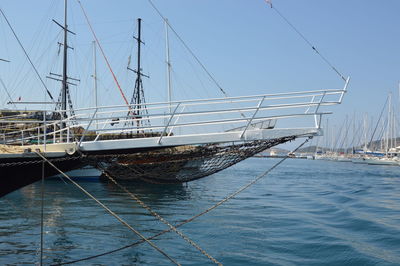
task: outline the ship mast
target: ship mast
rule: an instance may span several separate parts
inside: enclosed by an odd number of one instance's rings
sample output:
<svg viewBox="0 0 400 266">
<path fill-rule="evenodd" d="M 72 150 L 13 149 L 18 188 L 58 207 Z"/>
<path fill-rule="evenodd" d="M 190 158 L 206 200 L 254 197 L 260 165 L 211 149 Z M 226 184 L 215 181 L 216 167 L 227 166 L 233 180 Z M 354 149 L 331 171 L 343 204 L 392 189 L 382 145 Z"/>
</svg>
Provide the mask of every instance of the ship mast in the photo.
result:
<svg viewBox="0 0 400 266">
<path fill-rule="evenodd" d="M 96 41 L 93 41 L 93 60 L 94 70 L 93 74 L 94 86 L 94 99 L 96 110 L 97 112 L 98 104 L 97 87 L 97 70 L 96 53 Z M 98 121 L 96 121 L 96 131 L 98 128 Z M 96 115 L 96 120 L 98 117 L 96 113 Z"/>
<path fill-rule="evenodd" d="M 166 54 L 167 74 L 167 89 L 168 95 L 169 109 L 169 113 L 172 114 L 172 108 L 171 104 L 172 98 L 171 76 L 171 63 L 170 58 L 169 39 L 169 32 L 168 34 L 169 28 L 168 20 L 166 19 L 164 20 L 165 24 L 165 28 L 166 50 Z"/>
<path fill-rule="evenodd" d="M 131 112 L 130 112 L 134 119 L 136 119 L 137 128 L 137 132 L 139 135 L 140 128 L 143 124 L 143 121 L 149 125 L 150 125 L 149 119 L 143 120 L 143 116 L 146 112 L 147 115 L 147 109 L 145 103 L 144 93 L 143 88 L 142 76 L 149 78 L 150 77 L 142 73 L 141 64 L 141 45 L 145 43 L 141 40 L 141 18 L 138 18 L 138 36 L 134 37 L 137 41 L 137 47 L 138 45 L 137 54 L 137 70 L 131 69 L 128 65 L 128 70 L 130 70 L 137 74 L 133 95 L 131 102 L 134 105 Z"/>
<path fill-rule="evenodd" d="M 64 24 L 62 25 L 53 19 L 53 22 L 57 24 L 59 27 L 63 29 L 64 35 L 63 39 L 63 43 L 57 43 L 63 47 L 63 69 L 61 75 L 52 73 L 47 78 L 53 79 L 59 81 L 61 81 L 62 85 L 60 96 L 57 105 L 57 109 L 59 109 L 61 113 L 61 118 L 63 119 L 67 118 L 67 103 L 68 101 L 70 114 L 74 116 L 74 113 L 71 98 L 69 92 L 69 84 L 77 86 L 75 84 L 68 81 L 70 80 L 79 81 L 81 80 L 68 77 L 68 49 L 74 49 L 68 46 L 68 33 L 76 34 L 68 29 L 67 18 L 67 5 L 68 1 L 64 0 Z M 61 125 L 64 129 L 65 124 Z"/>
<path fill-rule="evenodd" d="M 62 82 L 61 103 L 62 117 L 65 118 L 67 117 L 66 111 L 67 109 L 67 103 L 66 105 L 67 99 L 67 93 L 68 89 L 67 80 L 67 58 L 68 54 L 67 37 L 67 28 L 68 30 L 67 21 L 67 0 L 64 0 L 64 28 L 63 26 L 64 32 L 63 55 L 63 67 Z"/>
<path fill-rule="evenodd" d="M 141 104 L 140 93 L 142 87 L 141 70 L 141 42 L 142 44 L 141 37 L 141 20 L 142 19 L 138 18 L 138 37 L 136 38 L 138 46 L 137 53 L 137 76 L 135 84 L 135 89 L 134 94 L 136 94 L 136 100 L 135 104 L 139 104 L 135 106 L 136 114 L 140 115 L 140 112 L 141 106 L 138 105 Z"/>
</svg>

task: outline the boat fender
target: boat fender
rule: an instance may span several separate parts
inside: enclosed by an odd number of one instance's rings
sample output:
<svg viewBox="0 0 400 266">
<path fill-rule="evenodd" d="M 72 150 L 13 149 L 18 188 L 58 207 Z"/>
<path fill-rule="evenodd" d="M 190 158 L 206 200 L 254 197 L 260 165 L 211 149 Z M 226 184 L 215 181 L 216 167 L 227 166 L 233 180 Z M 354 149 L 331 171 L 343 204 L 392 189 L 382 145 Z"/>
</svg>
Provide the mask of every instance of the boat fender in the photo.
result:
<svg viewBox="0 0 400 266">
<path fill-rule="evenodd" d="M 66 153 L 69 155 L 73 155 L 76 151 L 76 147 L 70 147 L 66 149 Z"/>
</svg>

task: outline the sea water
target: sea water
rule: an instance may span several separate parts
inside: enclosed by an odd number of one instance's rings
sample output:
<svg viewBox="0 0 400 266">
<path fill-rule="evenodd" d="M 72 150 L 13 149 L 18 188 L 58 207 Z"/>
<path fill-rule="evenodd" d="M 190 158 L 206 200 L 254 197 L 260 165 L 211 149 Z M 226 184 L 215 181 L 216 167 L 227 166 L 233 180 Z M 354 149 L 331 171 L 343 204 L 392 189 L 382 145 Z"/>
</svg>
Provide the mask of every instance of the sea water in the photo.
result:
<svg viewBox="0 0 400 266">
<path fill-rule="evenodd" d="M 252 186 L 217 208 L 182 226 L 179 230 L 214 258 L 225 265 L 400 265 L 400 167 L 362 165 L 336 162 L 289 159 Z M 65 180 L 49 179 L 44 182 L 43 219 L 43 261 L 45 265 L 67 263 L 117 249 L 137 242 L 140 238 L 72 184 Z M 202 212 L 253 180 L 278 161 L 274 159 L 251 158 L 235 166 L 203 179 L 180 185 L 163 185 L 136 183 L 123 183 L 124 187 L 137 196 L 155 212 L 174 225 Z M 39 182 L 10 194 L 0 199 L 0 265 L 13 264 L 40 264 L 42 186 Z M 146 238 L 169 228 L 134 201 L 124 190 L 111 183 L 79 181 L 77 182 Z M 143 243 L 92 259 L 74 263 L 73 265 L 170 265 L 170 261 L 147 243 Z M 213 263 L 174 231 L 151 241 L 158 247 L 182 265 L 207 265 Z"/>
</svg>

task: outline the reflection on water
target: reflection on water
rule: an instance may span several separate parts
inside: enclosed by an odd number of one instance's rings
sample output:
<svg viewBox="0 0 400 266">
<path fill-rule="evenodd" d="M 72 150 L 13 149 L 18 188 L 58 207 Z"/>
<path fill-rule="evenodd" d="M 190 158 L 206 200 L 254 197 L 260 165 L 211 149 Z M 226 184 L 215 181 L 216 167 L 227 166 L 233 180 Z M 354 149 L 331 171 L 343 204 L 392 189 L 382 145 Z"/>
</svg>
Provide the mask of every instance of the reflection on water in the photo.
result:
<svg viewBox="0 0 400 266">
<path fill-rule="evenodd" d="M 118 185 L 119 184 L 130 192 L 139 195 L 144 196 L 148 200 L 153 203 L 159 202 L 168 197 L 168 201 L 173 201 L 186 200 L 190 198 L 190 190 L 187 184 L 157 184 L 147 183 L 139 181 L 118 181 Z M 101 183 L 104 187 L 111 195 L 116 196 L 127 197 L 125 191 L 110 181 L 101 180 Z"/>
<path fill-rule="evenodd" d="M 398 214 L 400 210 L 400 169 L 395 167 L 356 165 L 345 163 L 299 160 L 289 160 L 264 179 L 225 204 L 181 228 L 183 232 L 213 256 L 227 265 L 267 265 L 271 264 L 286 265 L 391 265 L 400 264 L 400 220 Z M 45 264 L 60 263 L 98 254 L 128 245 L 138 240 L 137 236 L 121 224 L 73 185 L 56 179 L 50 179 L 45 181 L 44 218 L 44 230 Z M 144 201 L 149 206 L 172 224 L 176 224 L 203 211 L 249 182 L 276 161 L 266 159 L 250 159 L 231 168 L 209 177 L 186 184 L 170 185 L 125 182 L 120 184 Z M 0 264 L 31 264 L 39 262 L 41 187 L 40 182 L 0 198 Z M 90 182 L 78 180 L 78 183 L 140 232 L 149 237 L 167 228 L 133 200 L 123 190 L 109 182 Z M 168 264 L 168 260 L 146 244 L 142 244 L 115 253 L 79 264 L 119 265 Z M 153 242 L 182 264 L 203 265 L 209 263 L 208 259 L 174 233 L 167 233 Z"/>
</svg>

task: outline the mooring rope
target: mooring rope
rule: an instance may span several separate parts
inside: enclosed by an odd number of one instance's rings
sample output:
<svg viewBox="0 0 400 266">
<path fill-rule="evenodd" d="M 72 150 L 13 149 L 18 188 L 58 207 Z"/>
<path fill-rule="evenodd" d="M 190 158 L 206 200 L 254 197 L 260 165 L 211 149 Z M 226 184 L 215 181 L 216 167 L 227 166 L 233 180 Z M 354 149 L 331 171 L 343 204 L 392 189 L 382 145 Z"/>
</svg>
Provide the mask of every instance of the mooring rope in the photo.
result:
<svg viewBox="0 0 400 266">
<path fill-rule="evenodd" d="M 246 189 L 253 185 L 268 174 L 274 169 L 285 161 L 290 156 L 286 156 L 283 158 L 270 168 L 257 177 L 249 183 L 227 197 L 223 199 L 214 205 L 200 213 L 176 225 L 175 228 L 178 228 L 194 220 L 218 207 L 229 200 L 233 198 L 240 193 Z M 75 263 L 92 259 L 100 257 L 114 253 L 134 246 L 144 243 L 144 239 L 117 249 L 111 250 L 107 252 L 72 261 L 61 263 L 55 265 L 63 265 Z M 148 238 L 148 240 L 152 240 L 165 234 L 172 231 L 172 229 L 167 229 L 156 234 Z M 309 137 L 301 144 L 295 149 L 291 151 L 293 153 L 295 152 L 307 143 L 312 137 Z"/>
<path fill-rule="evenodd" d="M 339 75 L 340 78 L 346 82 L 347 79 L 341 74 L 338 70 L 326 57 L 322 55 L 316 47 L 299 31 L 283 14 L 272 4 L 270 0 L 267 0 L 266 3 L 267 4 L 294 30 L 314 51 L 337 75 Z"/>
<path fill-rule="evenodd" d="M 142 235 L 142 234 L 135 229 L 120 217 L 114 212 L 97 199 L 90 193 L 77 183 L 74 181 L 67 175 L 57 167 L 39 152 L 35 150 L 35 153 L 39 156 L 52 167 L 56 170 L 82 191 L 88 196 L 91 198 L 109 213 L 113 216 L 124 225 L 127 227 L 137 235 L 145 242 L 146 242 L 176 265 L 181 265 L 153 243 Z"/>
<path fill-rule="evenodd" d="M 148 211 L 155 217 L 165 224 L 173 231 L 198 250 L 215 264 L 222 265 L 222 263 L 221 263 L 214 258 L 203 249 L 197 244 L 188 237 L 185 235 L 170 223 L 167 221 L 157 213 L 154 211 L 147 205 L 136 195 L 130 192 L 130 191 L 120 184 L 108 173 L 101 167 L 99 167 L 106 176 L 112 182 L 125 192 L 142 207 Z"/>
</svg>

